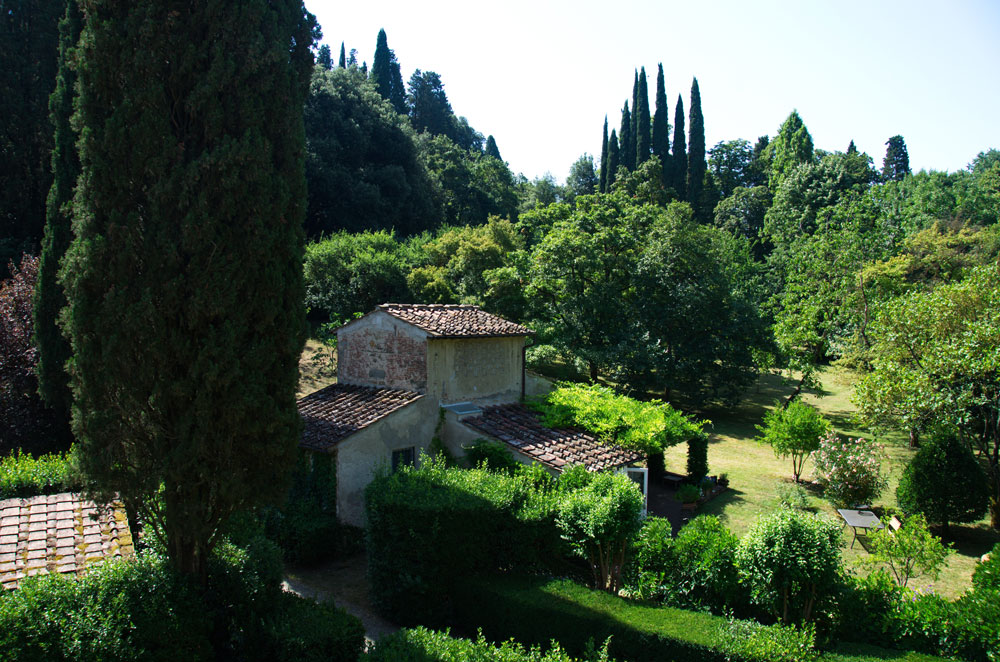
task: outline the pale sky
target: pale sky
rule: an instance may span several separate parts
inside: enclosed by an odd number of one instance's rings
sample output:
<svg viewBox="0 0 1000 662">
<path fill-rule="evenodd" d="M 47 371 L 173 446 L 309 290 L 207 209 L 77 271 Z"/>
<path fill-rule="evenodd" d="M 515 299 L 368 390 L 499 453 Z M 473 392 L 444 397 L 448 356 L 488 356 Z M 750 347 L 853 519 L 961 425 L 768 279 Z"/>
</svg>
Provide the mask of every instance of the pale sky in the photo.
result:
<svg viewBox="0 0 1000 662">
<path fill-rule="evenodd" d="M 584 152 L 600 157 L 603 116 L 608 115 L 609 129 L 619 127 L 623 102 L 631 99 L 633 70 L 646 67 L 652 113 L 657 63 L 663 63 L 671 122 L 678 93 L 682 94 L 687 114 L 692 76 L 698 76 L 708 148 L 722 140 L 774 135 L 790 111 L 797 108 L 819 149 L 845 150 L 851 138 L 880 168 L 888 138 L 899 133 L 906 140 L 912 169 L 957 170 L 965 167 L 980 151 L 1000 147 L 1000 3 L 995 0 L 823 2 L 808 0 L 767 2 L 688 0 L 681 2 L 622 0 L 617 2 L 514 0 L 501 2 L 376 0 L 371 2 L 306 1 L 307 8 L 316 15 L 336 60 L 342 40 L 371 66 L 378 30 L 383 28 L 401 66 L 404 84 L 416 68 L 438 72 L 454 111 L 485 136 L 491 134 L 512 171 L 533 178 L 549 172 L 563 182 L 572 163 Z"/>
</svg>

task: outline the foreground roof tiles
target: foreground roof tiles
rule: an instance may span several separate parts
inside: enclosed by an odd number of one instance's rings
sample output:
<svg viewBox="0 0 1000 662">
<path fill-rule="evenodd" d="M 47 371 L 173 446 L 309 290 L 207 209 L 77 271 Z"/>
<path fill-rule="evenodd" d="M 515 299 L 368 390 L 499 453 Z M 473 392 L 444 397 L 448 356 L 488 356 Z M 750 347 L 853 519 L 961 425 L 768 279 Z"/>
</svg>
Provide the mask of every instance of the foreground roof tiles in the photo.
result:
<svg viewBox="0 0 1000 662">
<path fill-rule="evenodd" d="M 520 336 L 530 335 L 534 333 L 528 328 L 484 311 L 475 305 L 418 304 L 398 304 L 388 303 L 380 305 L 378 309 L 425 331 L 433 337 L 451 338 Z"/>
<path fill-rule="evenodd" d="M 7 589 L 15 589 L 26 576 L 55 572 L 79 574 L 91 564 L 107 558 L 132 555 L 134 547 L 125 512 L 120 503 L 100 507 L 76 493 L 62 493 L 35 497 L 0 500 L 0 584 Z"/>
<path fill-rule="evenodd" d="M 520 453 L 557 470 L 561 471 L 573 465 L 582 464 L 591 472 L 623 466 L 645 459 L 644 454 L 615 445 L 603 443 L 593 436 L 580 430 L 564 428 L 548 428 L 542 425 L 537 413 L 520 404 L 508 404 L 485 408 L 481 416 L 464 419 L 463 423 L 507 444 Z"/>
<path fill-rule="evenodd" d="M 303 431 L 300 446 L 313 450 L 325 451 L 335 446 L 337 442 L 383 418 L 400 408 L 424 396 L 420 393 L 396 389 L 340 384 L 334 384 L 301 398 L 298 402 L 298 409 L 303 421 Z"/>
</svg>

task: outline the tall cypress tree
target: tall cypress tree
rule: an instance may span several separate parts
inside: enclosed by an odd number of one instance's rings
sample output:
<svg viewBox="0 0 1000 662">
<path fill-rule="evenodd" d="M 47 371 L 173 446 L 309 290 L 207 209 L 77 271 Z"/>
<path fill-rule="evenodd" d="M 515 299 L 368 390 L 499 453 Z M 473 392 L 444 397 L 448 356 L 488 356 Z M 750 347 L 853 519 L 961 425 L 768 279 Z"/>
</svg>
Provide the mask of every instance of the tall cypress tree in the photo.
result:
<svg viewBox="0 0 1000 662">
<path fill-rule="evenodd" d="M 320 48 L 317 54 L 316 61 L 316 65 L 326 70 L 331 70 L 333 67 L 331 51 L 330 47 L 324 43 Z"/>
<path fill-rule="evenodd" d="M 638 73 L 635 69 L 634 74 L 630 123 L 629 143 L 630 151 L 628 158 L 629 169 L 634 170 L 637 164 L 636 153 L 638 138 L 638 128 L 637 124 L 638 112 L 638 92 L 639 88 Z"/>
<path fill-rule="evenodd" d="M 50 115 L 54 129 L 54 144 L 51 158 L 53 181 L 47 198 L 46 223 L 34 300 L 35 343 L 38 349 L 37 373 L 41 398 L 68 423 L 72 399 L 68 377 L 64 367 L 71 354 L 70 346 L 57 325 L 60 312 L 66 305 L 65 293 L 57 278 L 61 262 L 72 240 L 72 233 L 69 207 L 80 170 L 80 165 L 75 143 L 77 136 L 70 126 L 76 77 L 73 61 L 82 26 L 82 18 L 76 1 L 68 1 L 66 5 L 66 12 L 59 25 L 60 36 L 56 85 L 50 100 Z"/>
<path fill-rule="evenodd" d="M 632 116 L 629 110 L 629 105 L 627 100 L 622 111 L 621 127 L 619 133 L 619 164 L 625 167 L 629 170 L 634 170 L 634 163 L 635 149 L 634 145 L 630 140 L 632 128 Z"/>
<path fill-rule="evenodd" d="M 65 323 L 73 350 L 74 431 L 79 442 L 81 466 L 100 496 L 121 495 L 126 507 L 164 534 L 168 558 L 177 570 L 205 582 L 206 562 L 223 526 L 234 512 L 282 495 L 301 429 L 295 400 L 299 358 L 304 339 L 303 222 L 305 203 L 303 107 L 313 69 L 312 45 L 317 25 L 300 0 L 243 0 L 237 3 L 166 3 L 153 0 L 85 0 L 83 33 L 77 52 L 78 95 L 74 125 L 82 128 L 79 149 L 81 165 L 73 213 L 75 237 L 64 260 L 63 281 L 69 305 Z"/>
<path fill-rule="evenodd" d="M 342 70 L 347 68 L 347 60 L 346 56 L 345 45 L 343 41 L 340 49 L 339 62 L 339 66 Z"/>
<path fill-rule="evenodd" d="M 636 166 L 640 165 L 648 159 L 651 152 L 650 137 L 650 119 L 648 93 L 646 73 L 642 66 L 638 81 L 638 99 L 635 109 L 636 141 Z"/>
<path fill-rule="evenodd" d="M 396 111 L 402 114 L 407 113 L 404 87 L 399 64 L 393 51 L 388 48 L 386 34 L 383 28 L 378 34 L 376 48 L 370 75 L 370 79 L 381 96 L 392 104 Z"/>
<path fill-rule="evenodd" d="M 669 124 L 668 120 L 669 110 L 665 92 L 665 84 L 662 64 L 658 64 L 654 114 L 652 120 L 652 153 L 660 158 L 665 180 L 669 178 L 671 165 L 669 161 Z M 669 185 L 668 180 L 663 183 Z"/>
<path fill-rule="evenodd" d="M 606 192 L 607 172 L 608 148 L 608 123 L 607 116 L 605 116 L 602 137 L 602 148 L 599 167 L 599 192 L 603 193 Z"/>
<path fill-rule="evenodd" d="M 679 94 L 675 108 L 673 146 L 671 159 L 673 167 L 672 186 L 680 199 L 686 200 L 687 163 L 685 125 L 684 111 L 682 98 Z"/>
<path fill-rule="evenodd" d="M 613 128 L 608 143 L 608 157 L 607 174 L 605 180 L 606 191 L 610 191 L 614 185 L 618 168 L 620 164 L 620 153 L 619 142 L 615 131 Z"/>
<path fill-rule="evenodd" d="M 691 204 L 699 220 L 703 222 L 708 221 L 707 215 L 710 210 L 705 210 L 704 189 L 704 179 L 707 168 L 704 124 L 701 106 L 700 93 L 697 78 L 693 78 L 690 100 L 689 119 L 688 165 L 687 172 L 687 199 Z"/>
</svg>

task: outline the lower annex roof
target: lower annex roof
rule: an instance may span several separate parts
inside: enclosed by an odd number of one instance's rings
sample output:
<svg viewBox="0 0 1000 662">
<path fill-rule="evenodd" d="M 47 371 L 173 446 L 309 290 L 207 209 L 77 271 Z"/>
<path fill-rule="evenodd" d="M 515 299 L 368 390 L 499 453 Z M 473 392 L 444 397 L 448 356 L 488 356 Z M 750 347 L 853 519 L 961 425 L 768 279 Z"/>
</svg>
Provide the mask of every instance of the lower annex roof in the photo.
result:
<svg viewBox="0 0 1000 662">
<path fill-rule="evenodd" d="M 298 402 L 298 409 L 303 421 L 303 431 L 299 446 L 311 450 L 328 451 L 340 441 L 405 406 L 424 396 L 420 393 L 396 389 L 340 384 L 333 384 L 301 398 Z"/>
</svg>

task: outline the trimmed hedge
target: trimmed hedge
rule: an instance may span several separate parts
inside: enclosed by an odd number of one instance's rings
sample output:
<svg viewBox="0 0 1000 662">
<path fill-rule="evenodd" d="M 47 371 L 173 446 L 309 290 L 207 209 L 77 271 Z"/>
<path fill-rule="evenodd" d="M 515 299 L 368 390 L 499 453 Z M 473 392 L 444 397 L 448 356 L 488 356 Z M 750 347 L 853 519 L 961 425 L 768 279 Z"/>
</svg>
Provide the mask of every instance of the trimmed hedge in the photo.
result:
<svg viewBox="0 0 1000 662">
<path fill-rule="evenodd" d="M 568 554 L 555 526 L 556 494 L 537 486 L 528 471 L 509 476 L 480 469 L 448 470 L 442 462 L 423 456 L 420 469 L 410 467 L 376 477 L 366 489 L 368 568 L 370 590 L 376 609 L 400 624 L 446 625 L 450 620 L 453 609 L 451 595 L 472 576 L 516 567 L 521 569 L 544 567 Z"/>
<path fill-rule="evenodd" d="M 527 648 L 510 640 L 496 645 L 486 641 L 481 634 L 474 640 L 451 637 L 448 632 L 436 632 L 420 627 L 410 630 L 404 630 L 379 640 L 373 650 L 362 657 L 362 662 L 481 662 L 576 662 L 556 644 L 544 653 L 540 647 Z M 587 659 L 606 662 L 607 655 L 599 655 Z"/>
<path fill-rule="evenodd" d="M 48 454 L 37 457 L 19 451 L 15 454 L 0 458 L 0 499 L 33 497 L 39 495 L 81 490 L 81 483 L 73 469 L 73 450 L 63 454 Z"/>
<path fill-rule="evenodd" d="M 346 660 L 357 659 L 364 642 L 362 624 L 346 612 L 280 591 L 280 560 L 274 547 L 261 539 L 245 549 L 224 542 L 209 564 L 209 587 L 205 591 L 173 573 L 165 560 L 154 553 L 143 553 L 134 558 L 104 562 L 93 567 L 81 578 L 58 575 L 47 575 L 26 579 L 16 591 L 0 591 L 0 657 L 6 662 L 46 660 L 51 662 L 74 661 L 88 662 L 236 660 L 243 662 Z"/>
<path fill-rule="evenodd" d="M 474 633 L 480 628 L 488 640 L 499 641 L 511 638 L 526 644 L 544 644 L 553 639 L 560 642 L 570 654 L 581 654 L 611 636 L 609 653 L 612 657 L 633 661 L 690 660 L 728 662 L 762 662 L 810 658 L 812 631 L 744 623 L 709 614 L 632 602 L 604 592 L 592 590 L 566 580 L 548 580 L 536 578 L 495 578 L 468 583 L 463 593 L 456 626 L 466 633 Z M 940 659 L 914 653 L 905 653 L 869 647 L 864 655 L 852 655 L 840 652 L 819 654 L 818 659 L 861 661 L 885 656 L 898 661 L 916 662 Z M 744 631 L 746 636 L 734 637 Z"/>
</svg>

